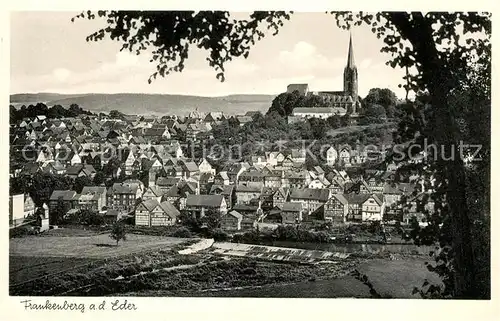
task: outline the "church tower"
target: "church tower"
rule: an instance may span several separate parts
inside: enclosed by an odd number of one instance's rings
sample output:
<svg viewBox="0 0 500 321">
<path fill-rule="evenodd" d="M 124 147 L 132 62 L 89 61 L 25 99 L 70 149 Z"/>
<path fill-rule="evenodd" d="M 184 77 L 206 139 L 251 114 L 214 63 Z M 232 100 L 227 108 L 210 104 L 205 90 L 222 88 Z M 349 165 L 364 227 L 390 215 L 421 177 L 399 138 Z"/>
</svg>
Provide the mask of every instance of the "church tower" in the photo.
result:
<svg viewBox="0 0 500 321">
<path fill-rule="evenodd" d="M 356 66 L 355 66 L 353 49 L 352 44 L 352 35 L 350 35 L 348 54 L 347 60 L 347 64 L 344 70 L 344 93 L 351 95 L 354 100 L 357 100 L 358 96 L 358 74 Z"/>
</svg>

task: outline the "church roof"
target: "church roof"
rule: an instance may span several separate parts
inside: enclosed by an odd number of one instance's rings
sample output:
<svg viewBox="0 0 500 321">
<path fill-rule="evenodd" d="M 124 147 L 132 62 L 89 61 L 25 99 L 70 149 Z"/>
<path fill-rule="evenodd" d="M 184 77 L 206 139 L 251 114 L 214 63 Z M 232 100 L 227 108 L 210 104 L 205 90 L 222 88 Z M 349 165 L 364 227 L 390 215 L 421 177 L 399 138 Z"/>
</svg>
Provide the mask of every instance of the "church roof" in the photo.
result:
<svg viewBox="0 0 500 321">
<path fill-rule="evenodd" d="M 352 44 L 352 35 L 350 34 L 349 46 L 348 53 L 347 65 L 346 68 L 353 68 L 355 67 L 354 56 Z"/>
</svg>

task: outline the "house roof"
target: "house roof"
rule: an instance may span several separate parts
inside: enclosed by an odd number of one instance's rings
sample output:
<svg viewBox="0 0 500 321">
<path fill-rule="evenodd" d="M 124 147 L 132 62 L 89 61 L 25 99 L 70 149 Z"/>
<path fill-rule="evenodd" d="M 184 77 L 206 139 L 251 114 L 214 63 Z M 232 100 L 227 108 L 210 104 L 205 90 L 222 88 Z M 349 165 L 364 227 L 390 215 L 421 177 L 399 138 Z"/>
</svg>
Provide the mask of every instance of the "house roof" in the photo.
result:
<svg viewBox="0 0 500 321">
<path fill-rule="evenodd" d="M 363 193 L 361 194 L 351 193 L 349 194 L 343 194 L 343 195 L 350 205 L 351 204 L 356 204 L 360 205 L 364 203 L 366 200 L 372 196 L 372 194 Z"/>
<path fill-rule="evenodd" d="M 347 199 L 346 198 L 343 194 L 333 194 L 331 198 L 334 198 L 344 205 L 345 205 L 349 203 Z"/>
<path fill-rule="evenodd" d="M 165 201 L 161 203 L 160 202 L 160 206 L 164 211 L 167 215 L 174 219 L 180 216 L 180 213 L 176 207 L 169 202 L 167 201 Z"/>
<path fill-rule="evenodd" d="M 156 185 L 161 186 L 173 186 L 177 185 L 180 181 L 181 180 L 180 178 L 172 177 L 158 177 L 157 182 L 156 180 Z"/>
<path fill-rule="evenodd" d="M 151 212 L 153 210 L 158 206 L 161 204 L 155 199 L 150 199 L 142 202 L 141 202 L 139 206 L 143 205 L 142 206 L 147 210 Z"/>
<path fill-rule="evenodd" d="M 236 187 L 236 192 L 259 192 L 260 194 L 261 190 L 261 187 L 252 186 L 238 185 Z"/>
<path fill-rule="evenodd" d="M 223 185 L 213 184 L 211 188 L 209 194 L 213 194 L 218 190 L 220 190 L 220 194 L 223 195 L 231 195 L 234 189 L 234 185 Z"/>
<path fill-rule="evenodd" d="M 242 220 L 243 219 L 243 215 L 238 212 L 234 210 L 233 210 L 228 213 L 227 214 L 232 216 L 238 219 L 238 220 Z"/>
<path fill-rule="evenodd" d="M 136 194 L 139 186 L 136 184 L 115 183 L 114 183 L 112 187 L 111 188 L 111 193 L 116 194 Z"/>
<path fill-rule="evenodd" d="M 61 198 L 66 201 L 68 201 L 73 200 L 73 199 L 77 193 L 75 191 L 67 190 L 54 190 L 50 197 L 50 200 L 57 200 Z"/>
<path fill-rule="evenodd" d="M 223 196 L 221 195 L 188 195 L 186 201 L 186 206 L 189 207 L 191 206 L 202 207 L 216 208 L 220 206 L 223 200 Z"/>
<path fill-rule="evenodd" d="M 294 189 L 292 190 L 290 195 L 291 199 L 301 199 L 318 200 L 323 202 L 327 201 L 330 194 L 330 191 L 327 189 L 315 189 L 307 188 L 305 189 Z"/>
</svg>

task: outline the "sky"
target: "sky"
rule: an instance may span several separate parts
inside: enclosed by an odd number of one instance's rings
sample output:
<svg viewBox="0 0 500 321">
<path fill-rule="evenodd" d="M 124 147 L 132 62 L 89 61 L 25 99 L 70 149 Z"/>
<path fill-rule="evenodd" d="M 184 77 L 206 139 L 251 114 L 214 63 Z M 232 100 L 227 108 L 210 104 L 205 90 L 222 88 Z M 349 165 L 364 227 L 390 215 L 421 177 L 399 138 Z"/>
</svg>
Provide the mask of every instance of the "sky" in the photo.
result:
<svg viewBox="0 0 500 321">
<path fill-rule="evenodd" d="M 136 55 L 126 52 L 119 52 L 121 43 L 107 39 L 99 42 L 86 42 L 86 36 L 106 25 L 104 20 L 88 20 L 78 19 L 72 23 L 70 19 L 79 12 L 12 12 L 10 18 L 10 81 L 10 93 L 24 93 L 51 92 L 71 94 L 76 93 L 146 93 L 179 94 L 207 96 L 221 96 L 231 94 L 277 94 L 285 91 L 289 83 L 308 83 L 312 91 L 328 91 L 343 90 L 343 70 L 346 64 L 349 38 L 349 32 L 338 28 L 333 17 L 324 13 L 295 13 L 275 37 L 270 33 L 253 47 L 247 59 L 241 57 L 226 64 L 226 80 L 222 83 L 216 79 L 216 73 L 205 60 L 207 53 L 196 48 L 191 48 L 185 68 L 181 73 L 173 73 L 148 85 L 148 77 L 156 70 L 148 55 Z M 364 98 L 371 88 L 389 88 L 401 98 L 406 94 L 397 85 L 402 82 L 403 70 L 390 68 L 384 63 L 391 58 L 388 54 L 379 52 L 383 44 L 366 25 L 352 28 L 354 55 L 358 70 L 359 94 Z"/>
</svg>

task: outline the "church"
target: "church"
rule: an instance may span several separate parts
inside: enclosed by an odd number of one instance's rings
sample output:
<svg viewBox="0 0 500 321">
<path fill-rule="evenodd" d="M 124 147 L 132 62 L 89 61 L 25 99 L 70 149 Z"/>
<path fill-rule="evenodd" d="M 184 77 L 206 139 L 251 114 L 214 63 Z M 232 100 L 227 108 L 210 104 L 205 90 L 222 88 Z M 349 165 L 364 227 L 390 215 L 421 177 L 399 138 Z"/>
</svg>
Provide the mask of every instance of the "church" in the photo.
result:
<svg viewBox="0 0 500 321">
<path fill-rule="evenodd" d="M 350 36 L 347 60 L 347 64 L 344 69 L 343 82 L 343 91 L 320 91 L 318 92 L 310 91 L 308 84 L 291 84 L 287 86 L 287 92 L 290 93 L 297 91 L 305 96 L 312 95 L 317 95 L 323 98 L 327 107 L 309 107 L 305 106 L 295 108 L 293 112 L 293 117 L 296 120 L 306 118 L 327 118 L 334 115 L 342 116 L 349 112 L 352 117 L 357 117 L 361 106 L 361 100 L 358 94 L 358 74 L 354 59 L 354 55 L 352 43 L 352 36 Z"/>
</svg>

